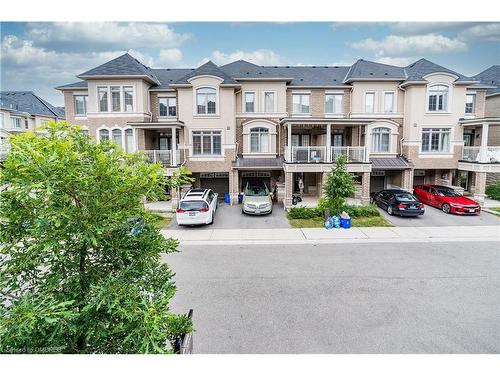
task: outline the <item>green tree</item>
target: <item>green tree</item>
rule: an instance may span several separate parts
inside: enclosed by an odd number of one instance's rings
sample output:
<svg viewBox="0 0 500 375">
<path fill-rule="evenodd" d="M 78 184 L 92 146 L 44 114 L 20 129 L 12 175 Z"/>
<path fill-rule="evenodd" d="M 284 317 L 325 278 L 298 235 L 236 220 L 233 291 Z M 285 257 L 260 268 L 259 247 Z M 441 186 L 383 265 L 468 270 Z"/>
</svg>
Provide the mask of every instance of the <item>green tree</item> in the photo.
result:
<svg viewBox="0 0 500 375">
<path fill-rule="evenodd" d="M 39 136 L 30 131 L 10 138 L 11 150 L 0 173 L 0 186 L 6 187 L 0 194 L 0 352 L 103 353 L 163 353 L 172 351 L 172 343 L 180 334 L 191 331 L 191 321 L 184 315 L 175 315 L 169 311 L 169 302 L 175 291 L 172 271 L 160 260 L 161 254 L 176 251 L 178 244 L 174 239 L 165 239 L 145 212 L 140 198 L 155 199 L 163 194 L 165 186 L 164 172 L 159 164 L 147 164 L 145 156 L 140 153 L 126 154 L 110 142 L 91 143 L 78 127 L 63 123 L 48 122 L 44 127 L 46 134 Z"/>
<path fill-rule="evenodd" d="M 326 207 L 332 210 L 332 213 L 339 214 L 345 204 L 345 198 L 349 197 L 355 192 L 355 188 L 352 175 L 346 170 L 346 159 L 343 155 L 337 158 L 335 167 L 328 173 L 327 178 L 323 187 L 326 199 L 322 202 L 322 206 Z"/>
<path fill-rule="evenodd" d="M 196 180 L 192 176 L 192 172 L 182 165 L 174 170 L 172 175 L 166 180 L 166 184 L 172 189 L 178 189 L 185 185 L 189 185 Z"/>
</svg>

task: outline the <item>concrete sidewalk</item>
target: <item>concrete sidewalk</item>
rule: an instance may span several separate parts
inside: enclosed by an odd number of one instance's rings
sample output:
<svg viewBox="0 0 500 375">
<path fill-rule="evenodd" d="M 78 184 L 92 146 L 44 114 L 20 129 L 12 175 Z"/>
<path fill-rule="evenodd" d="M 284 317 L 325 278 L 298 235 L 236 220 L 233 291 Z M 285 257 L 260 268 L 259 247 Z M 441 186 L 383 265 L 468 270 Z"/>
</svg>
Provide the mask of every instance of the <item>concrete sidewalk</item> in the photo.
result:
<svg viewBox="0 0 500 375">
<path fill-rule="evenodd" d="M 162 230 L 163 236 L 176 238 L 184 245 L 210 245 L 293 244 L 336 243 L 379 242 L 426 242 L 481 241 L 500 241 L 500 226 L 457 226 L 449 227 L 374 227 L 326 230 L 322 228 L 282 229 L 218 229 L 198 231 L 172 230 Z"/>
</svg>

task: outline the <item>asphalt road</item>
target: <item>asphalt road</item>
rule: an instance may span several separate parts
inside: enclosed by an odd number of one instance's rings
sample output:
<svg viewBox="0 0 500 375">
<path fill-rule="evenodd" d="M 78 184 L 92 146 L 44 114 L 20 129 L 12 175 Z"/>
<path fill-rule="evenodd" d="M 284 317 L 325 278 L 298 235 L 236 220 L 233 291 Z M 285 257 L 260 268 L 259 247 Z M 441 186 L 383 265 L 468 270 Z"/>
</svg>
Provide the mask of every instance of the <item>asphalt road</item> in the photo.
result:
<svg viewBox="0 0 500 375">
<path fill-rule="evenodd" d="M 172 303 L 173 312 L 185 312 L 194 308 L 194 352 L 199 353 L 500 353 L 500 292 L 499 284 L 500 246 L 493 242 L 455 243 L 424 244 L 356 244 L 305 246 L 183 246 L 180 253 L 164 255 L 164 259 L 175 270 L 178 289 Z"/>
<path fill-rule="evenodd" d="M 381 215 L 396 226 L 409 227 L 414 227 L 433 226 L 437 227 L 446 226 L 472 226 L 495 225 L 500 225 L 500 217 L 494 215 L 487 212 L 482 212 L 478 215 L 464 215 L 446 214 L 439 209 L 425 204 L 425 212 L 422 216 L 414 217 L 408 217 L 392 216 L 388 215 L 386 211 L 379 208 Z"/>
<path fill-rule="evenodd" d="M 283 208 L 282 204 L 274 204 L 273 210 L 271 214 L 258 216 L 252 215 L 244 215 L 241 211 L 241 205 L 230 206 L 224 203 L 220 202 L 215 215 L 214 224 L 210 225 L 192 226 L 179 226 L 174 218 L 168 228 L 169 229 L 201 230 L 218 229 L 238 229 L 243 228 L 254 229 L 277 228 L 290 228 L 285 212 Z"/>
</svg>

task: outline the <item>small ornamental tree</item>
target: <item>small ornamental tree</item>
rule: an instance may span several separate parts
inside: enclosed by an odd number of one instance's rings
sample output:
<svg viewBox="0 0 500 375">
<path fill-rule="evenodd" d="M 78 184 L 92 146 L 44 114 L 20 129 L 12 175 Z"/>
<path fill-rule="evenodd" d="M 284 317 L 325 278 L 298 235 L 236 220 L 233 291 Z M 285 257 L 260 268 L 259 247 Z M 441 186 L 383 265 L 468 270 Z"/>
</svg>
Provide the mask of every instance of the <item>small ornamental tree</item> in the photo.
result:
<svg viewBox="0 0 500 375">
<path fill-rule="evenodd" d="M 172 351 L 172 342 L 192 328 L 188 316 L 169 313 L 169 302 L 175 291 L 172 271 L 160 259 L 161 254 L 176 251 L 178 241 L 164 238 L 144 210 L 140 199 L 144 196 L 153 200 L 163 193 L 165 181 L 164 172 L 159 164 L 148 164 L 141 153 L 126 154 L 110 142 L 91 143 L 76 127 L 63 123 L 48 122 L 43 128 L 47 134 L 38 135 L 28 132 L 11 137 L 9 154 L 0 173 L 0 255 L 0 352 L 63 353 L 167 353 Z"/>
<path fill-rule="evenodd" d="M 326 201 L 324 205 L 332 210 L 334 214 L 339 214 L 345 204 L 345 198 L 349 197 L 355 192 L 355 188 L 352 175 L 346 170 L 346 159 L 343 155 L 337 158 L 335 167 L 328 173 L 326 181 L 323 187 L 324 192 L 326 197 Z"/>
</svg>

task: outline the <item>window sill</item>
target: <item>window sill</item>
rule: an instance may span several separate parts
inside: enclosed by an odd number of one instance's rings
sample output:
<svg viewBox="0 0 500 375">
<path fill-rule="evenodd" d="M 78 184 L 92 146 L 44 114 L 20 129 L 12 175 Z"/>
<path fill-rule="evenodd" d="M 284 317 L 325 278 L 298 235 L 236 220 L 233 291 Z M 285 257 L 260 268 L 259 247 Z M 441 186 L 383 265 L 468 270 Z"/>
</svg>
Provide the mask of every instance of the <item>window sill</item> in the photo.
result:
<svg viewBox="0 0 500 375">
<path fill-rule="evenodd" d="M 441 111 L 427 111 L 426 110 L 425 115 L 451 115 L 451 112 Z"/>
<path fill-rule="evenodd" d="M 177 116 L 160 116 L 159 115 L 158 120 L 171 121 L 176 121 L 178 119 Z"/>
<path fill-rule="evenodd" d="M 193 118 L 220 118 L 220 114 L 193 114 Z"/>
<path fill-rule="evenodd" d="M 312 113 L 292 113 L 292 116 L 295 117 L 312 117 Z"/>
<path fill-rule="evenodd" d="M 190 158 L 194 159 L 198 159 L 215 158 L 225 158 L 225 156 L 223 155 L 215 155 L 208 154 L 204 155 L 190 155 Z"/>
</svg>

